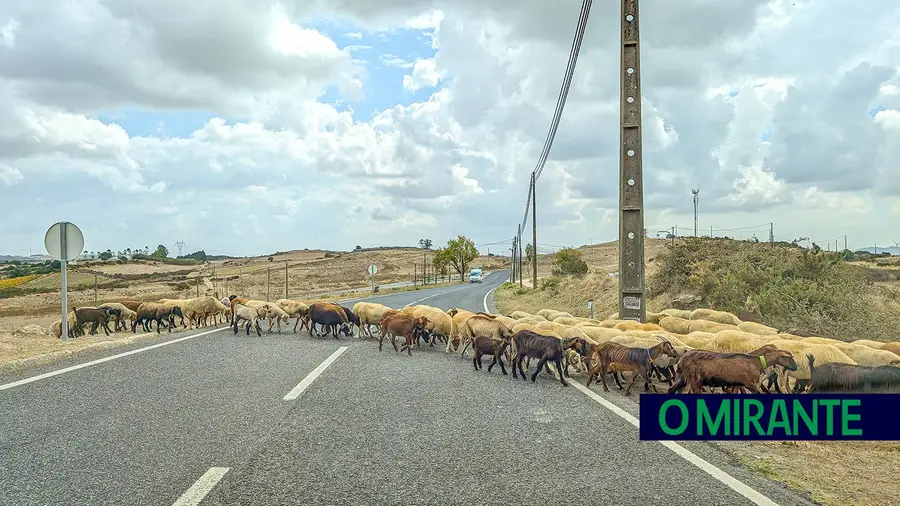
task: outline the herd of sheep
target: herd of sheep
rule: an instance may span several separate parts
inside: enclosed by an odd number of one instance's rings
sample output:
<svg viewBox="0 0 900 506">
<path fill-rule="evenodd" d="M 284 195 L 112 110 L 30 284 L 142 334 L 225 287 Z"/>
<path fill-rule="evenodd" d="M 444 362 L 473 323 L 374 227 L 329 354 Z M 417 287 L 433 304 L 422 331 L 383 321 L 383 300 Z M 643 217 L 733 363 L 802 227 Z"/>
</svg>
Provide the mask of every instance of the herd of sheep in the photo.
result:
<svg viewBox="0 0 900 506">
<path fill-rule="evenodd" d="M 669 392 L 689 391 L 766 392 L 852 391 L 900 387 L 900 342 L 853 341 L 847 342 L 822 337 L 793 335 L 755 322 L 743 322 L 731 313 L 706 309 L 687 310 L 671 309 L 649 314 L 647 323 L 618 319 L 617 313 L 604 320 L 576 317 L 566 312 L 545 309 L 533 314 L 517 311 L 505 315 L 417 305 L 396 309 L 374 302 L 357 302 L 352 308 L 329 302 L 305 302 L 283 298 L 273 302 L 231 296 L 226 298 L 161 299 L 155 302 L 126 301 L 72 309 L 68 324 L 73 336 L 83 335 L 88 324 L 92 335 L 102 328 L 105 333 L 141 326 L 145 332 L 154 329 L 192 328 L 229 323 L 236 335 L 242 323 L 248 336 L 252 328 L 261 337 L 260 321 L 267 321 L 269 333 L 295 317 L 293 332 L 304 329 L 319 336 L 318 326 L 335 337 L 355 335 L 360 338 L 379 336 L 379 351 L 388 338 L 397 353 L 421 347 L 423 342 L 433 348 L 438 342 L 445 343 L 444 352 L 459 352 L 462 357 L 471 345 L 475 370 L 480 369 L 482 355 L 494 357 L 488 371 L 498 364 L 505 375 L 504 358 L 511 365 L 514 377 L 523 372 L 532 358 L 539 360 L 531 381 L 544 369 L 565 385 L 570 374 L 587 375 L 587 385 L 597 378 L 607 390 L 606 378 L 610 374 L 621 390 L 622 373 L 632 373 L 625 395 L 640 378 L 646 391 L 657 390 L 652 376 L 670 384 Z M 61 334 L 61 321 L 56 321 L 49 330 L 59 338 Z"/>
</svg>

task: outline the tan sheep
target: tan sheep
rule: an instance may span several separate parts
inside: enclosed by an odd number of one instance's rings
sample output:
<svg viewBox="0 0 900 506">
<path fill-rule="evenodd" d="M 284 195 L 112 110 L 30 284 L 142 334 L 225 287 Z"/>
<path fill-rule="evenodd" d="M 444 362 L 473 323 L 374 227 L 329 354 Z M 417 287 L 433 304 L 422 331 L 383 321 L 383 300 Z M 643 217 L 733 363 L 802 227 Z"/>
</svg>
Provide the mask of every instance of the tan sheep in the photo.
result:
<svg viewBox="0 0 900 506">
<path fill-rule="evenodd" d="M 461 337 L 461 350 L 460 355 L 464 357 L 467 349 L 472 340 L 476 336 L 487 336 L 497 341 L 503 341 L 508 338 L 512 338 L 513 332 L 499 320 L 476 314 L 466 320 L 464 328 L 460 333 Z"/>
<path fill-rule="evenodd" d="M 777 340 L 776 336 L 771 336 L 767 337 L 747 332 L 726 330 L 717 333 L 709 342 L 709 346 L 711 351 L 723 353 L 742 353 L 747 354 L 772 341 Z"/>
<path fill-rule="evenodd" d="M 684 310 L 672 308 L 666 308 L 659 313 L 665 316 L 670 316 L 686 320 L 690 320 L 690 318 L 692 311 L 688 310 Z"/>
<path fill-rule="evenodd" d="M 742 321 L 733 314 L 728 312 L 702 308 L 692 311 L 690 319 L 693 320 L 702 320 L 731 325 L 737 327 Z"/>
<path fill-rule="evenodd" d="M 268 332 L 272 332 L 274 326 L 277 322 L 277 329 L 278 333 L 282 333 L 281 324 L 282 321 L 288 322 L 288 314 L 277 305 L 277 304 L 262 300 L 255 299 L 244 302 L 243 305 L 252 308 L 260 308 L 258 307 L 268 306 L 268 314 L 267 319 L 269 323 Z"/>
<path fill-rule="evenodd" d="M 553 320 L 553 322 L 565 325 L 575 326 L 582 322 L 581 318 L 573 317 L 560 317 Z"/>
<path fill-rule="evenodd" d="M 690 326 L 691 320 L 670 316 L 665 316 L 660 319 L 659 325 L 666 331 L 679 334 L 686 334 L 690 333 Z"/>
<path fill-rule="evenodd" d="M 853 342 L 853 344 L 858 344 L 877 349 L 888 351 L 897 355 L 900 355 L 900 343 L 896 342 L 883 342 L 868 340 L 858 340 Z"/>
<path fill-rule="evenodd" d="M 536 318 L 545 319 L 545 318 L 523 311 L 516 310 L 518 311 L 514 311 L 508 315 L 511 318 L 518 320 L 523 318 L 527 318 L 531 319 Z"/>
<path fill-rule="evenodd" d="M 780 339 L 790 340 L 801 341 L 805 339 L 804 337 L 798 336 L 793 334 L 785 333 L 779 333 L 775 335 Z"/>
<path fill-rule="evenodd" d="M 739 329 L 745 332 L 748 332 L 759 335 L 774 335 L 778 333 L 778 330 L 760 323 L 747 321 L 743 321 L 738 325 Z"/>
<path fill-rule="evenodd" d="M 226 307 L 217 297 L 207 296 L 193 299 L 186 304 L 182 309 L 185 315 L 191 319 L 190 325 L 193 327 L 196 322 L 199 327 L 199 320 L 202 319 L 204 324 L 208 324 L 208 319 L 211 315 L 215 326 L 218 322 L 217 316 L 225 311 Z"/>
<path fill-rule="evenodd" d="M 511 328 L 516 324 L 519 322 L 515 319 L 502 315 L 497 315 L 496 314 L 495 319 L 502 322 L 503 324 L 509 328 Z"/>
<path fill-rule="evenodd" d="M 275 303 L 281 310 L 288 314 L 289 317 L 293 317 L 296 319 L 293 331 L 296 333 L 298 325 L 300 324 L 303 317 L 307 316 L 309 308 L 309 306 L 306 302 L 290 299 L 278 299 Z"/>
<path fill-rule="evenodd" d="M 871 340 L 860 339 L 862 340 L 857 340 L 852 342 L 851 344 L 866 346 L 875 349 L 882 349 L 885 343 Z"/>
<path fill-rule="evenodd" d="M 664 329 L 659 325 L 651 323 L 642 323 L 635 321 L 631 320 L 627 320 L 616 324 L 614 328 L 624 331 L 631 330 L 656 331 L 663 331 Z"/>
<path fill-rule="evenodd" d="M 466 310 L 453 307 L 445 312 L 452 318 L 452 335 L 448 338 L 445 352 L 450 352 L 452 345 L 455 345 L 454 351 L 459 348 L 463 337 L 462 333 L 466 331 L 465 325 L 468 319 L 476 315 L 473 312 Z"/>
<path fill-rule="evenodd" d="M 836 347 L 861 366 L 900 365 L 900 356 L 885 350 L 874 349 L 866 346 L 834 340 L 826 338 L 814 337 L 803 339 L 802 343 L 827 344 Z"/>
<path fill-rule="evenodd" d="M 358 302 L 352 306 L 351 311 L 358 316 L 360 323 L 360 338 L 364 332 L 367 337 L 372 337 L 371 325 L 380 328 L 381 320 L 387 312 L 395 311 L 394 309 L 378 303 L 368 302 Z"/>
<path fill-rule="evenodd" d="M 692 332 L 699 331 L 717 333 L 726 330 L 740 331 L 737 326 L 699 319 L 701 320 L 691 320 L 689 327 L 689 331 Z"/>
<path fill-rule="evenodd" d="M 613 328 L 618 324 L 623 322 L 627 320 L 609 319 L 607 320 L 602 320 L 599 325 L 602 327 L 609 328 Z"/>
</svg>

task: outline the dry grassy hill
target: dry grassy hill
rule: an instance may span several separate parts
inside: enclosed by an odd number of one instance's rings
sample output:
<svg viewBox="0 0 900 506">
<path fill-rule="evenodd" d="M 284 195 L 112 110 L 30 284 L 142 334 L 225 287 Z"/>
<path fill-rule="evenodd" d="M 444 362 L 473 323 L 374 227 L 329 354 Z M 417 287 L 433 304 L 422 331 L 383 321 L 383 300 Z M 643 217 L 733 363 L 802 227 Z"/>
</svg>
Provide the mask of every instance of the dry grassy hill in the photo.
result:
<svg viewBox="0 0 900 506">
<path fill-rule="evenodd" d="M 282 298 L 285 294 L 285 273 L 287 268 L 289 296 L 297 298 L 324 292 L 365 287 L 369 284 L 367 268 L 371 263 L 377 265 L 376 284 L 384 284 L 422 279 L 423 262 L 428 263 L 429 278 L 433 277 L 431 262 L 433 252 L 415 248 L 378 248 L 349 252 L 333 252 L 321 250 L 298 250 L 257 257 L 238 258 L 201 263 L 161 261 L 138 260 L 127 262 L 83 262 L 70 266 L 68 274 L 69 304 L 77 306 L 125 300 L 154 300 L 165 297 L 192 297 L 198 295 L 234 294 L 258 298 Z M 28 324 L 37 324 L 45 327 L 57 319 L 60 306 L 60 273 L 52 272 L 9 289 L 15 295 L 0 299 L 0 329 L 10 331 Z M 472 263 L 472 267 L 497 269 L 508 265 L 508 258 L 481 256 Z"/>
</svg>

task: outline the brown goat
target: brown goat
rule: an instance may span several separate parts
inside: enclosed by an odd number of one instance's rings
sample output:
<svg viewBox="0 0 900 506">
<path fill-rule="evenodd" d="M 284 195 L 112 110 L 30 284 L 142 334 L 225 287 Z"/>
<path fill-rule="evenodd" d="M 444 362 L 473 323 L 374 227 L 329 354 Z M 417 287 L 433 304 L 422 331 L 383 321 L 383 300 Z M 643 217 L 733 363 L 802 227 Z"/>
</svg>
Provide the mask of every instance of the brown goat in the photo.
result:
<svg viewBox="0 0 900 506">
<path fill-rule="evenodd" d="M 645 391 L 651 388 L 658 393 L 656 386 L 652 383 L 651 374 L 653 370 L 653 360 L 664 354 L 674 357 L 678 357 L 678 353 L 667 339 L 661 337 L 662 342 L 650 348 L 630 347 L 611 342 L 600 343 L 596 348 L 598 359 L 589 371 L 586 386 L 590 386 L 595 374 L 599 373 L 604 391 L 609 391 L 606 382 L 606 375 L 611 365 L 615 363 L 615 370 L 619 372 L 632 371 L 631 380 L 625 390 L 625 396 L 630 395 L 631 389 L 639 376 L 644 379 Z"/>
<path fill-rule="evenodd" d="M 814 367 L 814 358 L 813 354 L 807 354 L 810 372 L 810 379 L 808 392 L 837 392 L 860 391 L 866 392 L 874 390 L 881 392 L 897 392 L 900 388 L 900 367 L 891 365 L 871 366 L 863 366 L 840 363 L 827 363 L 818 367 Z"/>
<path fill-rule="evenodd" d="M 669 388 L 668 393 L 675 393 L 687 386 L 690 393 L 701 393 L 704 383 L 713 383 L 744 387 L 752 393 L 759 393 L 760 375 L 770 366 L 780 366 L 793 372 L 798 369 L 791 353 L 784 350 L 776 349 L 757 356 L 741 353 L 724 353 L 696 350 L 687 351 L 678 361 L 676 365 L 677 371 L 675 384 Z"/>
<path fill-rule="evenodd" d="M 528 380 L 522 368 L 522 364 L 526 357 L 534 357 L 539 359 L 536 369 L 531 378 L 532 382 L 536 381 L 537 376 L 549 361 L 556 366 L 561 384 L 567 386 L 562 361 L 565 350 L 578 348 L 584 346 L 585 341 L 577 337 L 562 339 L 552 336 L 548 336 L 527 330 L 521 330 L 512 336 L 512 344 L 515 349 L 515 356 L 511 358 L 512 364 L 513 378 L 517 377 L 517 369 L 523 380 Z"/>
<path fill-rule="evenodd" d="M 85 323 L 91 323 L 90 334 L 92 335 L 96 334 L 99 325 L 105 333 L 108 337 L 111 332 L 108 326 L 108 322 L 112 314 L 118 314 L 119 310 L 101 309 L 94 307 L 83 307 L 81 308 L 73 308 L 76 318 L 76 326 L 83 327 Z"/>
<path fill-rule="evenodd" d="M 507 374 L 502 358 L 504 351 L 510 344 L 511 338 L 507 337 L 502 341 L 498 342 L 490 336 L 475 336 L 472 341 L 473 355 L 473 365 L 476 371 L 482 369 L 481 359 L 483 355 L 492 355 L 494 360 L 488 367 L 488 372 L 490 372 L 493 366 L 499 363 L 500 368 L 503 375 Z"/>
<path fill-rule="evenodd" d="M 398 355 L 400 351 L 397 346 L 395 337 L 400 336 L 405 338 L 405 343 L 403 347 L 411 357 L 411 346 L 416 335 L 425 330 L 428 323 L 427 318 L 423 317 L 416 318 L 406 315 L 399 314 L 382 318 L 380 328 L 379 351 L 382 351 L 383 341 L 389 332 L 391 336 L 391 343 Z"/>
<path fill-rule="evenodd" d="M 124 301 L 120 303 L 130 310 L 136 312 L 138 308 L 142 303 L 143 302 L 137 301 Z"/>
</svg>

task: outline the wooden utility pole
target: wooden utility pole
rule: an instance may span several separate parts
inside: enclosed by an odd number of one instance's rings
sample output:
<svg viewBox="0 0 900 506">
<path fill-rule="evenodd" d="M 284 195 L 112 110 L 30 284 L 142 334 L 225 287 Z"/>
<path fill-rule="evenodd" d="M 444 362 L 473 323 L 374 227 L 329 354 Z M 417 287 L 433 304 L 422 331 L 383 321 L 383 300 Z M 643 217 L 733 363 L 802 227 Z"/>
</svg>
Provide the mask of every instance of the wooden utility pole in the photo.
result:
<svg viewBox="0 0 900 506">
<path fill-rule="evenodd" d="M 414 276 L 413 283 L 414 288 L 416 286 L 417 278 L 417 266 L 418 265 L 414 264 Z"/>
<path fill-rule="evenodd" d="M 533 289 L 537 289 L 537 253 L 536 230 L 536 177 L 535 172 L 532 172 L 531 182 L 532 190 L 532 223 L 533 241 L 532 270 Z"/>
<path fill-rule="evenodd" d="M 620 72 L 621 80 L 620 95 L 620 200 L 619 261 L 619 318 L 646 322 L 646 303 L 644 299 L 644 218 L 643 213 L 641 103 L 638 0 L 621 0 L 621 49 Z"/>
<path fill-rule="evenodd" d="M 427 285 L 427 250 L 423 250 L 423 285 Z"/>
<path fill-rule="evenodd" d="M 516 270 L 517 262 L 516 258 L 517 254 L 516 237 L 514 237 L 512 242 L 511 255 L 510 259 L 511 263 L 511 281 L 515 283 L 516 277 Z"/>
</svg>

